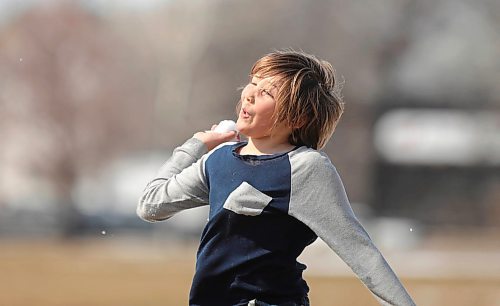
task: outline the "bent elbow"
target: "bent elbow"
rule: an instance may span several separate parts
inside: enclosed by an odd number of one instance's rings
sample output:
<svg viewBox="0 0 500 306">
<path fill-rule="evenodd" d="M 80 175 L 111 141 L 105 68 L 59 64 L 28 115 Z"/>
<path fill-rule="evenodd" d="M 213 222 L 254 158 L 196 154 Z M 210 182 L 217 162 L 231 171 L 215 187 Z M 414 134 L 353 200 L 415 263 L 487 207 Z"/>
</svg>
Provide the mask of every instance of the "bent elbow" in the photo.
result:
<svg viewBox="0 0 500 306">
<path fill-rule="evenodd" d="M 145 221 L 150 222 L 155 222 L 165 220 L 169 218 L 171 216 L 168 216 L 160 215 L 158 205 L 153 205 L 155 204 L 148 203 L 142 199 L 141 198 L 138 205 L 136 211 L 136 215 L 137 213 L 138 217 Z"/>
<path fill-rule="evenodd" d="M 155 214 L 149 209 L 147 209 L 145 204 L 141 201 L 140 202 L 138 206 L 137 205 L 136 213 L 139 218 L 145 221 L 149 222 L 153 222 L 157 221 L 155 218 Z"/>
</svg>

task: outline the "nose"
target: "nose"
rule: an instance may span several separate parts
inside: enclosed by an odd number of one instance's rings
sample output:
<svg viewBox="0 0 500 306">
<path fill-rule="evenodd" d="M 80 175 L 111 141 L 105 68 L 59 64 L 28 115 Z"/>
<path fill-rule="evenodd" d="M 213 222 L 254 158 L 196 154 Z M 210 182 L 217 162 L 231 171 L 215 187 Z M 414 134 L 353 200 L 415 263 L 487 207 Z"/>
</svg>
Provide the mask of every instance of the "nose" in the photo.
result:
<svg viewBox="0 0 500 306">
<path fill-rule="evenodd" d="M 254 95 L 246 95 L 245 100 L 247 102 L 253 104 L 255 100 L 255 99 Z"/>
<path fill-rule="evenodd" d="M 255 99 L 255 90 L 252 89 L 247 87 L 242 93 L 243 97 L 243 100 L 248 103 L 254 103 Z"/>
</svg>

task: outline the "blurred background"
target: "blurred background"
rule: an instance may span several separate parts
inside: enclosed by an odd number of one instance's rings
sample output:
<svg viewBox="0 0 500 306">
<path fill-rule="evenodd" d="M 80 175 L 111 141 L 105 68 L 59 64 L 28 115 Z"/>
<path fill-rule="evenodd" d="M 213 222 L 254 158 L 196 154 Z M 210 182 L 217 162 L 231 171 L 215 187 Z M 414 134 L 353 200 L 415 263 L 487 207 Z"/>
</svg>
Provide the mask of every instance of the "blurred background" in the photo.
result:
<svg viewBox="0 0 500 306">
<path fill-rule="evenodd" d="M 135 207 L 143 187 L 176 147 L 198 130 L 204 130 L 223 119 L 234 119 L 239 87 L 247 82 L 250 68 L 259 57 L 275 49 L 290 48 L 306 51 L 331 62 L 345 82 L 343 91 L 347 109 L 331 141 L 324 149 L 339 170 L 355 212 L 419 305 L 500 305 L 500 2 L 491 0 L 378 0 L 366 1 L 322 0 L 214 1 L 136 0 L 0 0 L 0 289 L 0 305 L 186 305 L 199 235 L 206 219 L 206 207 L 183 212 L 166 222 L 150 224 L 136 218 Z M 303 253 L 313 305 L 376 305 L 375 300 L 338 257 L 319 240 Z"/>
</svg>

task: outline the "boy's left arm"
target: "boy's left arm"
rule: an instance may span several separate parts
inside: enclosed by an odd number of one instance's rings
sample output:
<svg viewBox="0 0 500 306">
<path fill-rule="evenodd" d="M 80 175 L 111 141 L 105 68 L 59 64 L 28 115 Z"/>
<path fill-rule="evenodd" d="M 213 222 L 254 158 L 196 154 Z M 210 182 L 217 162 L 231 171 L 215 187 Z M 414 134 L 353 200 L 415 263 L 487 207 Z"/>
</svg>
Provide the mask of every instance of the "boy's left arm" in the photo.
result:
<svg viewBox="0 0 500 306">
<path fill-rule="evenodd" d="M 335 168 L 331 163 L 327 156 L 318 152 L 309 152 L 296 158 L 291 157 L 292 175 L 292 181 L 289 214 L 301 221 L 309 227 L 336 252 L 339 256 L 353 271 L 375 296 L 381 305 L 402 306 L 410 306 L 415 304 L 396 275 L 353 213 L 341 180 Z"/>
</svg>

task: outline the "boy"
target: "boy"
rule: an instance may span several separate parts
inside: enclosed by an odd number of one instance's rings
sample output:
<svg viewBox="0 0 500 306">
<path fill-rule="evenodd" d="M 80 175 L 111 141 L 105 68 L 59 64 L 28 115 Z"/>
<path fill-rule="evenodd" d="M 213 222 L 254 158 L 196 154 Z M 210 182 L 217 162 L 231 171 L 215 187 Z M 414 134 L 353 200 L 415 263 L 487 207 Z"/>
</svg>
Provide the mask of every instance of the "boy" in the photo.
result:
<svg viewBox="0 0 500 306">
<path fill-rule="evenodd" d="M 190 305 L 216 306 L 235 305 L 309 305 L 308 294 L 309 288 L 301 276 L 305 266 L 296 260 L 300 253 L 319 236 L 346 262 L 382 305 L 414 305 L 409 295 L 356 218 L 350 206 L 339 175 L 327 156 L 319 151 L 330 138 L 343 111 L 343 105 L 335 83 L 334 70 L 330 64 L 305 53 L 286 50 L 271 53 L 258 60 L 252 68 L 250 81 L 242 91 L 237 126 L 239 133 L 247 137 L 247 142 L 225 142 L 235 138 L 237 132 L 199 132 L 174 151 L 172 156 L 160 170 L 158 176 L 148 184 L 138 205 L 137 212 L 140 217 L 149 221 L 165 220 L 182 210 L 203 205 L 210 205 L 209 219 L 203 231 L 197 257 L 196 269 L 190 293 Z"/>
</svg>

